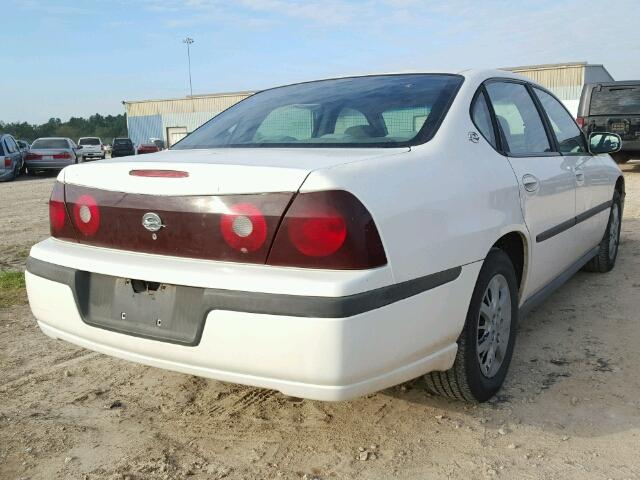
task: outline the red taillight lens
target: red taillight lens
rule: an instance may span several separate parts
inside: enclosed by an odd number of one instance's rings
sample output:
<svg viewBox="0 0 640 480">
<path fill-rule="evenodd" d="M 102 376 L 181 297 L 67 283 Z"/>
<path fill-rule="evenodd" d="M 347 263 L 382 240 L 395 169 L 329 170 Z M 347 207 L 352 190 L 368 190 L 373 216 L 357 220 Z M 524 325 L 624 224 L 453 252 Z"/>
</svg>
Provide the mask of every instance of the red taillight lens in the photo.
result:
<svg viewBox="0 0 640 480">
<path fill-rule="evenodd" d="M 584 128 L 585 124 L 585 118 L 583 117 L 577 117 L 576 122 L 581 129 Z"/>
<path fill-rule="evenodd" d="M 95 235 L 99 228 L 100 224 L 100 210 L 94 197 L 88 194 L 83 194 L 78 197 L 73 206 L 73 216 L 75 225 L 80 232 L 87 237 Z"/>
<path fill-rule="evenodd" d="M 278 231 L 267 262 L 271 265 L 336 269 L 362 269 L 379 267 L 387 263 L 386 256 L 377 229 L 369 212 L 356 197 L 346 191 L 328 191 L 297 194 L 286 214 Z"/>
<path fill-rule="evenodd" d="M 292 218 L 289 223 L 288 228 L 288 232 L 289 238 L 296 249 L 305 255 L 311 257 L 325 257 L 334 253 L 340 249 L 344 243 L 347 235 L 346 223 L 343 217 L 336 211 L 325 206 L 325 208 L 308 212 L 308 218 Z"/>
<path fill-rule="evenodd" d="M 70 153 L 66 152 L 60 152 L 62 153 L 55 154 L 52 156 L 54 160 L 55 159 L 70 159 L 71 157 Z"/>
<path fill-rule="evenodd" d="M 267 237 L 267 226 L 265 218 L 259 208 L 252 204 L 248 203 L 240 203 L 233 205 L 229 208 L 230 212 L 226 213 L 221 216 L 220 225 L 222 235 L 226 243 L 231 247 L 236 250 L 244 253 L 256 251 L 262 247 Z"/>
<path fill-rule="evenodd" d="M 12 162 L 11 158 L 7 157 L 5 157 L 4 160 L 4 166 L 6 167 L 10 167 L 12 163 Z"/>
<path fill-rule="evenodd" d="M 42 158 L 42 156 L 38 154 L 33 153 L 29 153 L 26 158 L 26 160 L 38 160 Z"/>
<path fill-rule="evenodd" d="M 62 231 L 65 226 L 66 218 L 66 210 L 64 200 L 64 186 L 60 183 L 56 181 L 49 202 L 49 213 L 51 236 L 57 236 Z"/>
</svg>

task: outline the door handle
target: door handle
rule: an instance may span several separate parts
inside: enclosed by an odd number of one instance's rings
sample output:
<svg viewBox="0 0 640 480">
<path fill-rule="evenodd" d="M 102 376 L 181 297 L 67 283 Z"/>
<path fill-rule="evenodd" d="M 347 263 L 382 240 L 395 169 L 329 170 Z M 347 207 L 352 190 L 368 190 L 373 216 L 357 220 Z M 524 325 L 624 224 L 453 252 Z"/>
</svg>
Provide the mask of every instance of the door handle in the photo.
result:
<svg viewBox="0 0 640 480">
<path fill-rule="evenodd" d="M 525 174 L 522 178 L 523 185 L 525 190 L 528 192 L 534 192 L 538 190 L 540 184 L 538 179 L 534 176 L 530 174 Z"/>
<path fill-rule="evenodd" d="M 575 175 L 577 183 L 582 184 L 584 183 L 585 178 L 584 173 L 580 172 L 576 172 Z"/>
</svg>

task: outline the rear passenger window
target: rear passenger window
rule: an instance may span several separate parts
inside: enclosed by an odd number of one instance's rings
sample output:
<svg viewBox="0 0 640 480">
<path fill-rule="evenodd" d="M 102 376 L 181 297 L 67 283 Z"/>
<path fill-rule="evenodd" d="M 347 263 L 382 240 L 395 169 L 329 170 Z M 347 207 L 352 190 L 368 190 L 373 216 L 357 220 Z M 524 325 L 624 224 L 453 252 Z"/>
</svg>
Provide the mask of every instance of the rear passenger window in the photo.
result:
<svg viewBox="0 0 640 480">
<path fill-rule="evenodd" d="M 553 96 L 542 90 L 535 88 L 534 89 L 549 119 L 559 145 L 560 152 L 582 154 L 587 152 L 587 148 L 586 143 L 581 131 L 573 119 L 563 106 Z"/>
<path fill-rule="evenodd" d="M 494 131 L 488 106 L 484 94 L 480 93 L 475 100 L 472 109 L 472 121 L 484 137 L 495 149 L 497 145 Z"/>
<path fill-rule="evenodd" d="M 14 140 L 10 137 L 5 137 L 5 142 L 8 153 L 14 153 L 19 150 Z"/>
<path fill-rule="evenodd" d="M 504 148 L 509 153 L 520 155 L 534 155 L 552 151 L 544 126 L 533 100 L 523 84 L 507 82 L 493 82 L 485 85 L 495 112 Z"/>
</svg>

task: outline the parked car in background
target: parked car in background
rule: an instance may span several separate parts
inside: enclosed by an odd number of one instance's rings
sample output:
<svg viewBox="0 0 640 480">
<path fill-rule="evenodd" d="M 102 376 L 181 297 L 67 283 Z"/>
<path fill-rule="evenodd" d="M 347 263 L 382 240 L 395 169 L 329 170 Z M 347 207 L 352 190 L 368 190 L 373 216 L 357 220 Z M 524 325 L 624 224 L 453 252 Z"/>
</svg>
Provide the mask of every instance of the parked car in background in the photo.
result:
<svg viewBox="0 0 640 480">
<path fill-rule="evenodd" d="M 137 149 L 137 153 L 138 155 L 142 154 L 155 153 L 160 151 L 161 150 L 156 143 L 144 143 L 139 145 Z"/>
<path fill-rule="evenodd" d="M 155 144 L 158 148 L 160 150 L 164 150 L 165 148 L 165 144 L 164 140 L 155 138 L 150 138 L 150 143 L 151 143 Z"/>
<path fill-rule="evenodd" d="M 22 140 L 16 140 L 16 142 L 21 151 L 22 153 L 23 151 L 23 156 L 26 157 L 26 155 L 28 152 L 30 148 L 30 144 L 26 141 Z"/>
<path fill-rule="evenodd" d="M 0 181 L 12 180 L 18 177 L 18 176 L 23 169 L 24 161 L 22 152 L 13 136 L 0 133 Z"/>
<path fill-rule="evenodd" d="M 83 137 L 78 140 L 78 145 L 82 147 L 82 157 L 84 161 L 99 159 L 105 159 L 105 153 L 103 145 L 101 139 L 98 137 Z"/>
<path fill-rule="evenodd" d="M 135 149 L 133 143 L 130 138 L 114 138 L 112 147 L 111 152 L 111 157 L 114 158 L 126 156 L 131 156 L 136 154 Z"/>
<path fill-rule="evenodd" d="M 81 154 L 82 148 L 77 146 L 70 138 L 54 137 L 40 138 L 34 141 L 27 156 L 26 165 L 29 174 L 33 174 L 39 171 L 50 170 L 59 170 L 69 165 L 75 164 L 81 162 Z"/>
<path fill-rule="evenodd" d="M 640 81 L 618 81 L 605 83 L 589 84 L 584 86 L 579 105 L 577 122 L 587 136 L 595 132 L 611 132 L 620 135 L 622 142 L 621 151 L 614 154 L 614 159 L 619 162 L 625 162 L 633 156 L 640 156 Z"/>
<path fill-rule="evenodd" d="M 344 400 L 376 391 L 424 375 L 430 391 L 462 400 L 485 401 L 497 392 L 504 381 L 514 349 L 519 314 L 533 308 L 582 267 L 593 272 L 609 272 L 616 262 L 625 191 L 623 174 L 608 154 L 620 147 L 619 135 L 597 132 L 587 141 L 570 113 L 552 93 L 524 77 L 509 72 L 467 70 L 462 73 L 376 75 L 309 82 L 261 91 L 224 111 L 163 153 L 68 168 L 55 184 L 50 201 L 51 238 L 32 247 L 26 266 L 26 283 L 32 311 L 44 333 L 110 355 L 181 372 L 282 391 L 291 396 L 323 400 Z"/>
<path fill-rule="evenodd" d="M 23 165 L 20 173 L 22 174 L 25 172 L 26 168 L 26 158 L 30 149 L 30 145 L 27 141 L 21 140 L 16 140 L 17 143 L 22 155 L 23 161 Z"/>
</svg>

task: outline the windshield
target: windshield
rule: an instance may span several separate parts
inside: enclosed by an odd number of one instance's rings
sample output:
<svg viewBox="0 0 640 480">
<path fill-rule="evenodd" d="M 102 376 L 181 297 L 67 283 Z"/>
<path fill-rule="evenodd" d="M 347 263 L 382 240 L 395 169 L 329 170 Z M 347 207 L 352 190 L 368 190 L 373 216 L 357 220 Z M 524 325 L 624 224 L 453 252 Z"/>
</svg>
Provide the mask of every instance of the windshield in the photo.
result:
<svg viewBox="0 0 640 480">
<path fill-rule="evenodd" d="M 79 140 L 79 145 L 100 145 L 100 140 L 97 138 L 83 138 Z"/>
<path fill-rule="evenodd" d="M 32 149 L 64 149 L 69 148 L 69 145 L 65 139 L 37 139 L 32 145 Z"/>
<path fill-rule="evenodd" d="M 258 93 L 224 111 L 172 147 L 178 149 L 248 147 L 350 147 L 404 146 L 422 143 L 432 136 L 462 81 L 461 76 L 438 74 L 403 74 L 349 78 L 312 82 L 281 87 Z"/>
<path fill-rule="evenodd" d="M 603 87 L 600 91 L 594 90 L 592 94 L 591 103 L 589 115 L 606 115 L 629 114 L 640 114 L 640 86 L 618 86 L 616 87 Z"/>
</svg>

